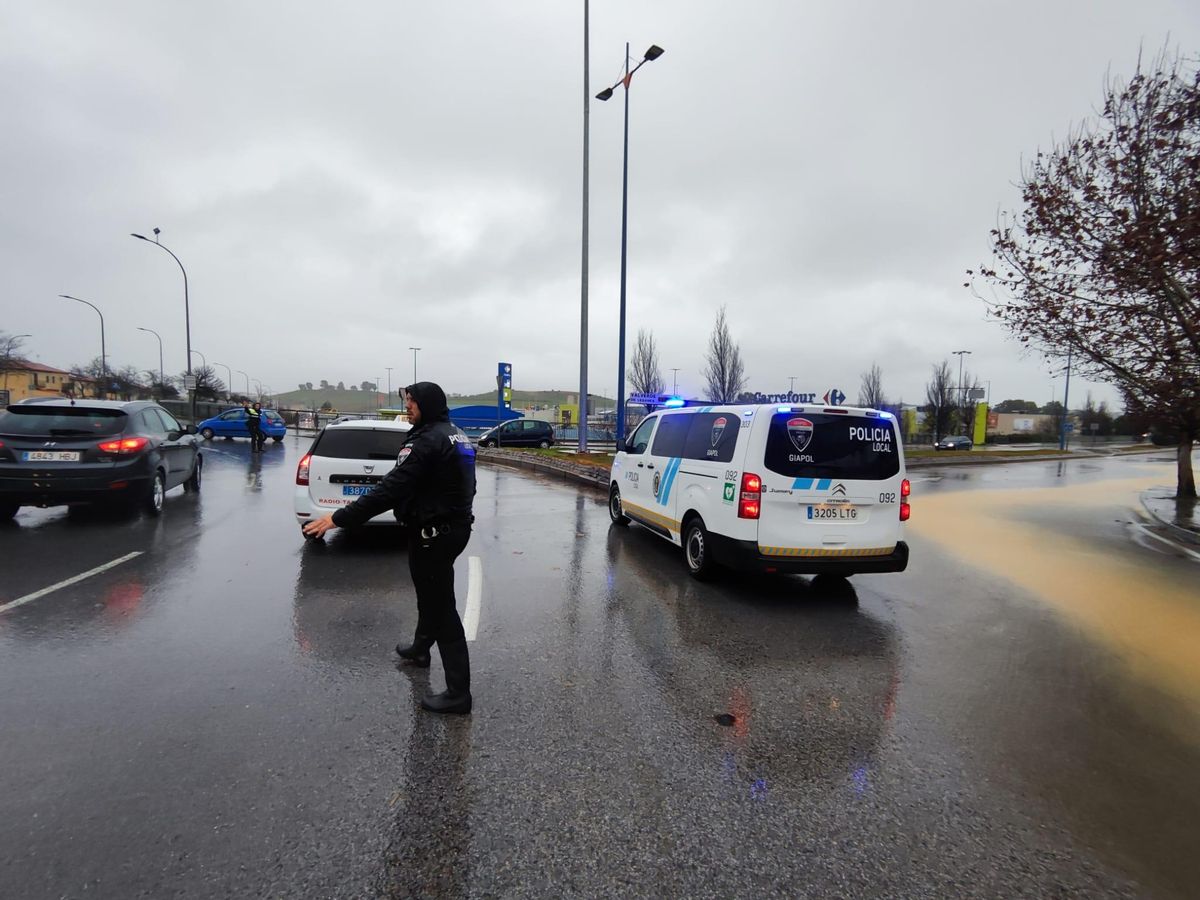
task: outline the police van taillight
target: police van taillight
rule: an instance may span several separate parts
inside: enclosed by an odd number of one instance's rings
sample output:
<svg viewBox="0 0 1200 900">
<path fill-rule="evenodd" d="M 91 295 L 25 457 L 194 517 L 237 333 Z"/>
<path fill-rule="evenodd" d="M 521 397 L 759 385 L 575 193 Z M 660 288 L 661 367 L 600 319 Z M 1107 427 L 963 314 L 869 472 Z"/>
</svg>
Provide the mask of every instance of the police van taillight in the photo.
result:
<svg viewBox="0 0 1200 900">
<path fill-rule="evenodd" d="M 911 493 L 911 485 L 908 479 L 902 479 L 900 495 L 901 499 L 899 513 L 899 518 L 901 522 L 909 520 L 911 511 L 908 499 Z"/>
<path fill-rule="evenodd" d="M 742 475 L 737 517 L 747 519 L 758 519 L 760 515 L 761 483 L 761 478 L 755 474 L 744 472 Z"/>
<path fill-rule="evenodd" d="M 301 485 L 309 485 L 309 471 L 311 458 L 311 454 L 306 454 L 300 461 L 298 465 L 296 477 L 296 484 Z"/>
</svg>

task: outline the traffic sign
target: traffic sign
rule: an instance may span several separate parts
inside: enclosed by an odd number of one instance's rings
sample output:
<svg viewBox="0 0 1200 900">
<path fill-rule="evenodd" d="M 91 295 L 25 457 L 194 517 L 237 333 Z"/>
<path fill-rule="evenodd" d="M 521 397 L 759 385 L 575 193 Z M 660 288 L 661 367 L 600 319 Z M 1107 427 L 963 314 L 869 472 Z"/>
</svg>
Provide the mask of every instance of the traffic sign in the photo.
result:
<svg viewBox="0 0 1200 900">
<path fill-rule="evenodd" d="M 197 386 L 197 377 L 194 375 L 185 375 L 183 378 L 183 387 L 185 391 L 194 391 Z"/>
</svg>

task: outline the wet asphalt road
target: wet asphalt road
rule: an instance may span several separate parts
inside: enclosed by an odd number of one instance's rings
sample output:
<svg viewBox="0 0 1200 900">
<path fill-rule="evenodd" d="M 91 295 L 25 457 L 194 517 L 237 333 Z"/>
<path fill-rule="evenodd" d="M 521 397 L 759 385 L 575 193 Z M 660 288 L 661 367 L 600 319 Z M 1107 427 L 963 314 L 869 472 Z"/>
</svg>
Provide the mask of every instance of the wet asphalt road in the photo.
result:
<svg viewBox="0 0 1200 900">
<path fill-rule="evenodd" d="M 1 535 L 0 605 L 139 550 L 141 555 L 0 615 L 0 897 L 749 896 L 1195 896 L 1200 809 L 1200 561 L 1163 543 L 1136 516 L 1137 488 L 1172 481 L 1168 457 L 916 470 L 909 572 L 853 578 L 848 588 L 799 578 L 690 582 L 675 549 L 639 528 L 610 529 L 602 498 L 565 483 L 481 466 L 476 531 L 457 569 L 462 610 L 473 556 L 482 575 L 478 639 L 471 645 L 476 713 L 446 720 L 417 711 L 416 698 L 441 672 L 397 672 L 390 649 L 415 626 L 415 602 L 394 528 L 305 546 L 290 513 L 295 463 L 309 441 L 291 436 L 255 459 L 243 441 L 211 444 L 202 494 L 170 493 L 161 520 L 25 510 Z"/>
</svg>

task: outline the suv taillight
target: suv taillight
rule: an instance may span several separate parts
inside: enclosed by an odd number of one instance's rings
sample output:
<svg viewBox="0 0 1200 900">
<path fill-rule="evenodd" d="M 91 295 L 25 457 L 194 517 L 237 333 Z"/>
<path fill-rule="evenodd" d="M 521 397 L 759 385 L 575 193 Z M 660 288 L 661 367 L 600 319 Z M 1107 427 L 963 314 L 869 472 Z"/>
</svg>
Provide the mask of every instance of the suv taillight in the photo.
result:
<svg viewBox="0 0 1200 900">
<path fill-rule="evenodd" d="M 911 493 L 911 485 L 909 479 L 903 479 L 902 481 L 900 494 L 901 498 L 899 513 L 899 517 L 900 521 L 909 521 L 911 510 L 908 499 Z"/>
<path fill-rule="evenodd" d="M 131 454 L 139 452 L 145 448 L 149 443 L 148 438 L 139 436 L 140 437 L 126 438 L 103 442 L 97 445 L 99 450 L 106 453 L 127 454 Z"/>
<path fill-rule="evenodd" d="M 296 477 L 296 484 L 301 485 L 309 485 L 309 473 L 311 454 L 306 454 L 300 461 L 298 465 Z"/>
<path fill-rule="evenodd" d="M 744 472 L 741 481 L 741 489 L 738 506 L 738 517 L 748 519 L 758 519 L 760 515 L 761 481 L 760 477 L 755 474 Z"/>
</svg>

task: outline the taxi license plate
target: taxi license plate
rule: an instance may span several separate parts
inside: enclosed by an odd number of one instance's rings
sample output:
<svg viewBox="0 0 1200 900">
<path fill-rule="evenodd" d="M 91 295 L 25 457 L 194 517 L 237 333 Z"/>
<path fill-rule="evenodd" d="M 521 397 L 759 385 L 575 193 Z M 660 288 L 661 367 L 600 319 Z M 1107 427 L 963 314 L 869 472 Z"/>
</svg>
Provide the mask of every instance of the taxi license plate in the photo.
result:
<svg viewBox="0 0 1200 900">
<path fill-rule="evenodd" d="M 367 485 L 344 485 L 342 489 L 343 496 L 354 496 L 369 494 L 373 486 Z"/>
<path fill-rule="evenodd" d="M 39 462 L 47 461 L 54 462 L 76 462 L 80 460 L 80 452 L 76 451 L 22 451 L 22 461 Z"/>
<path fill-rule="evenodd" d="M 811 520 L 823 520 L 846 521 L 859 519 L 859 509 L 852 505 L 807 505 L 807 518 Z"/>
</svg>

